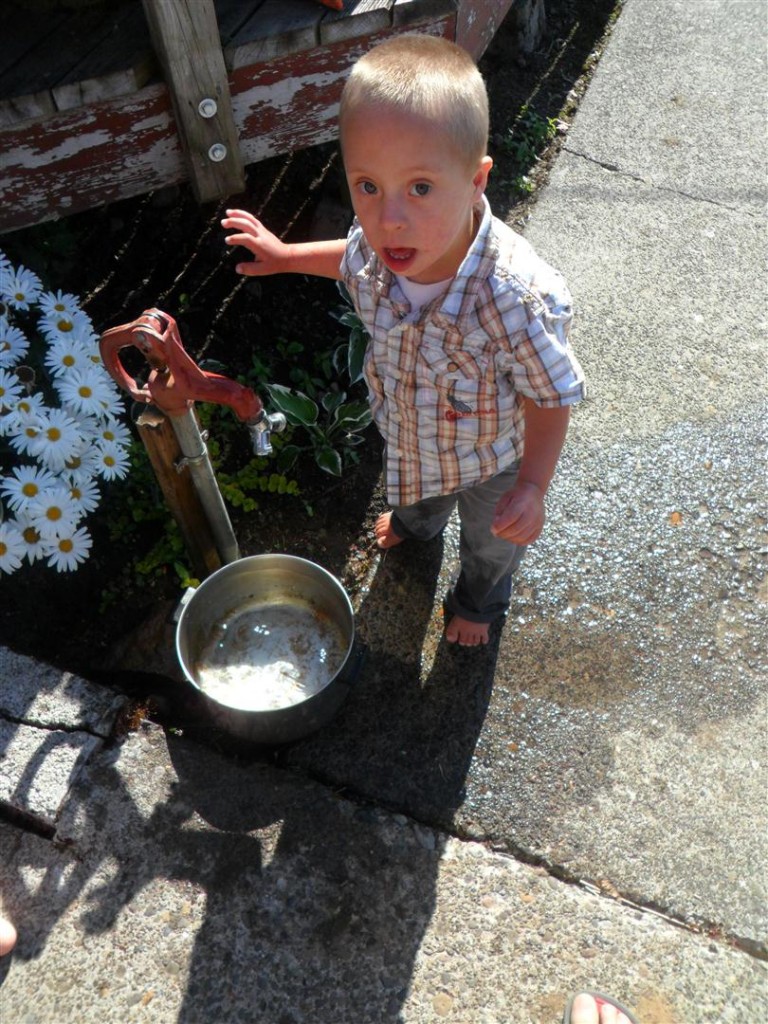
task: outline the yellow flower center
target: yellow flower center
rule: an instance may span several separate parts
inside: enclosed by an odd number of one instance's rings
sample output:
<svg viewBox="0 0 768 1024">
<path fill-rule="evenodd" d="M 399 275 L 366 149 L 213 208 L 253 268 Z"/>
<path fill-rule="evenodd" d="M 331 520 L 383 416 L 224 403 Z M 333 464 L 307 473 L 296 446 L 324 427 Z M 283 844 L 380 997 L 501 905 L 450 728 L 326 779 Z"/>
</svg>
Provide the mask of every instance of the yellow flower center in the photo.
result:
<svg viewBox="0 0 768 1024">
<path fill-rule="evenodd" d="M 25 430 L 25 436 L 29 438 L 34 438 L 38 436 L 38 432 L 33 426 L 28 426 Z"/>
<path fill-rule="evenodd" d="M 57 323 L 57 327 L 60 332 L 65 333 L 72 331 L 74 326 L 72 321 L 68 319 L 62 318 Z"/>
<path fill-rule="evenodd" d="M 62 516 L 62 512 L 60 508 L 56 506 L 50 506 L 46 511 L 46 517 L 51 521 L 58 521 Z"/>
<path fill-rule="evenodd" d="M 40 539 L 40 535 L 34 527 L 30 526 L 23 530 L 23 537 L 26 543 L 32 545 L 38 543 Z"/>
<path fill-rule="evenodd" d="M 33 498 L 38 494 L 39 490 L 38 485 L 32 481 L 28 481 L 22 486 L 21 490 L 24 496 L 28 498 Z"/>
<path fill-rule="evenodd" d="M 77 486 L 73 486 L 70 492 L 74 500 L 80 500 L 82 497 L 82 492 Z"/>
<path fill-rule="evenodd" d="M 102 436 L 105 440 L 110 441 L 114 441 L 116 436 L 111 430 L 104 430 Z"/>
<path fill-rule="evenodd" d="M 19 302 L 23 302 L 25 299 L 25 294 L 21 292 L 16 292 L 14 298 Z"/>
<path fill-rule="evenodd" d="M 64 553 L 70 553 L 73 549 L 74 546 L 72 540 L 68 538 L 62 538 L 58 543 L 59 550 Z"/>
<path fill-rule="evenodd" d="M 46 435 L 50 441 L 55 442 L 59 441 L 61 438 L 61 431 L 55 427 L 51 427 L 46 431 Z"/>
<path fill-rule="evenodd" d="M 62 361 L 64 365 L 70 367 L 75 365 L 75 359 L 71 354 L 67 354 L 63 357 Z"/>
<path fill-rule="evenodd" d="M 78 394 L 83 398 L 91 398 L 93 393 L 91 388 L 86 385 L 82 385 L 78 390 Z"/>
<path fill-rule="evenodd" d="M 115 465 L 115 458 L 110 455 L 106 455 L 104 458 L 105 465 L 111 467 Z"/>
<path fill-rule="evenodd" d="M 1 558 L 8 552 L 8 548 L 7 546 L 4 542 L 0 541 L 0 558 Z"/>
<path fill-rule="evenodd" d="M 68 470 L 75 470 L 79 468 L 82 464 L 82 460 L 79 456 L 74 456 L 66 461 L 65 465 Z"/>
<path fill-rule="evenodd" d="M 65 311 L 66 307 L 61 303 L 56 303 L 53 308 L 57 312 L 62 313 Z"/>
</svg>

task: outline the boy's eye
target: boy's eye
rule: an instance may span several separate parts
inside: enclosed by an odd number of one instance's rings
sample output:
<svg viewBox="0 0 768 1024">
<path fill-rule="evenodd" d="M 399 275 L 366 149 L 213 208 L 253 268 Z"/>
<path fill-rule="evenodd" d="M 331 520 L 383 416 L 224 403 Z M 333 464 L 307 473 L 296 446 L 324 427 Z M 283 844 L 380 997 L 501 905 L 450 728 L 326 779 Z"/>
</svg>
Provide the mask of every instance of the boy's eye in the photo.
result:
<svg viewBox="0 0 768 1024">
<path fill-rule="evenodd" d="M 358 187 L 363 194 L 368 195 L 375 195 L 377 191 L 375 184 L 371 181 L 366 180 L 359 183 Z"/>
<path fill-rule="evenodd" d="M 431 190 L 431 185 L 425 182 L 417 182 L 412 186 L 410 191 L 412 195 L 420 197 L 426 196 Z"/>
</svg>

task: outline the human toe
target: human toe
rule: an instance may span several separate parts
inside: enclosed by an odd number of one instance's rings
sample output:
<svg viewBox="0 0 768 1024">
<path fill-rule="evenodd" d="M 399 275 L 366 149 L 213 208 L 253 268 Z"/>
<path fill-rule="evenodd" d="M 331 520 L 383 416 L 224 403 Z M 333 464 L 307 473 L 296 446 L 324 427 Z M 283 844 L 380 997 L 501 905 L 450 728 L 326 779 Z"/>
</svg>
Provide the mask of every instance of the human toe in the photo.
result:
<svg viewBox="0 0 768 1024">
<path fill-rule="evenodd" d="M 624 1013 L 621 1007 L 606 997 L 597 999 L 591 993 L 583 992 L 577 995 L 572 1003 L 570 1015 L 566 1020 L 566 1024 L 636 1024 L 636 1020 Z"/>
</svg>

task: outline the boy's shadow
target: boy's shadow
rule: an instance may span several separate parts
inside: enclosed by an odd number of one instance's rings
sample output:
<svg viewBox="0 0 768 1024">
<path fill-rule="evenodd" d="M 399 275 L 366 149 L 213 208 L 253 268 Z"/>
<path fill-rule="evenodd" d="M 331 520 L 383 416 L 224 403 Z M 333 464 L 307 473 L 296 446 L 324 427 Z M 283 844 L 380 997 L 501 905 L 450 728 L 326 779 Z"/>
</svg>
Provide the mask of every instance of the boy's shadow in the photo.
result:
<svg viewBox="0 0 768 1024">
<path fill-rule="evenodd" d="M 372 584 L 356 616 L 358 632 L 367 649 L 361 673 L 338 717 L 318 734 L 289 748 L 283 755 L 284 762 L 301 767 L 364 798 L 409 815 L 432 826 L 450 829 L 457 809 L 464 800 L 466 778 L 489 705 L 503 622 L 493 625 L 489 645 L 468 649 L 445 641 L 441 597 L 448 584 L 442 536 L 428 543 L 405 543 L 387 552 L 382 558 Z"/>
</svg>

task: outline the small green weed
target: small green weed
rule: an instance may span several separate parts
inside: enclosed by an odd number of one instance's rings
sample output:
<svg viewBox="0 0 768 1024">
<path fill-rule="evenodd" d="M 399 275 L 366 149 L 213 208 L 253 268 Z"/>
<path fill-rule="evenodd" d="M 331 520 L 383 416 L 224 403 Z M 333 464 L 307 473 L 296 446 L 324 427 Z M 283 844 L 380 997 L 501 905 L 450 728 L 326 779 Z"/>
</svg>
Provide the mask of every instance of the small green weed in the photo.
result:
<svg viewBox="0 0 768 1024">
<path fill-rule="evenodd" d="M 556 134 L 558 125 L 557 119 L 552 117 L 543 117 L 527 105 L 523 105 L 515 123 L 501 143 L 502 152 L 512 160 L 512 184 L 517 191 L 524 194 L 530 194 L 535 187 L 527 172 L 531 170 L 538 160 L 546 147 Z"/>
</svg>

